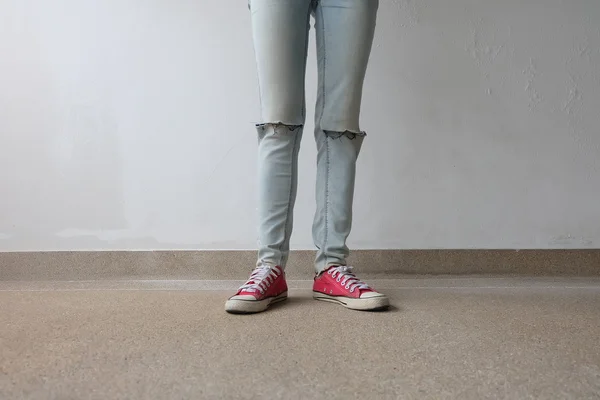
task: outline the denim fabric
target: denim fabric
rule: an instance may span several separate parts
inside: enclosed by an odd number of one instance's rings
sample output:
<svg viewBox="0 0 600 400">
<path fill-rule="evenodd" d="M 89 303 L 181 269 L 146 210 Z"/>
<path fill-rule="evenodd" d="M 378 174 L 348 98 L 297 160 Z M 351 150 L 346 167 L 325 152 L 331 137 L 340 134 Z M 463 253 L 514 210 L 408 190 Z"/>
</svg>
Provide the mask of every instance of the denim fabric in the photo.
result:
<svg viewBox="0 0 600 400">
<path fill-rule="evenodd" d="M 313 224 L 313 239 L 318 250 L 315 264 L 317 273 L 332 265 L 345 265 L 349 252 L 346 241 L 351 229 L 356 162 L 365 134 L 359 128 L 359 119 L 363 84 L 373 39 L 379 0 L 250 0 L 249 5 L 252 17 L 252 27 L 260 91 L 262 123 L 257 126 L 259 141 L 259 230 L 259 247 L 258 264 L 285 266 L 287 262 L 296 194 L 299 149 L 306 115 L 305 93 L 304 89 L 308 40 L 311 14 L 315 21 L 318 67 L 318 93 L 315 116 L 315 138 L 317 146 L 316 212 Z"/>
</svg>

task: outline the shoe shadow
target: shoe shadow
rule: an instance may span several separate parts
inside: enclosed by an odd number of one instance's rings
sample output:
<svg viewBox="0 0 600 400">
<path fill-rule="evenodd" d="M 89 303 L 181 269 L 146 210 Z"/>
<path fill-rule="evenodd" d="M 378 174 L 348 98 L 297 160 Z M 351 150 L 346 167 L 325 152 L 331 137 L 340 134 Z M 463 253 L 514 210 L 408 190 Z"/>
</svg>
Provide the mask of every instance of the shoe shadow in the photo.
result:
<svg viewBox="0 0 600 400">
<path fill-rule="evenodd" d="M 317 302 L 313 298 L 311 294 L 296 293 L 291 296 L 285 301 L 272 305 L 270 309 L 288 308 L 301 307 L 307 306 L 310 304 L 321 303 L 323 302 Z M 379 314 L 380 313 L 384 314 L 387 313 L 397 313 L 403 311 L 401 307 L 391 304 L 387 307 L 382 309 L 374 310 L 359 311 L 359 312 Z M 338 307 L 344 309 L 342 305 L 330 304 L 331 307 Z M 345 309 L 345 310 L 353 312 L 357 312 L 357 310 Z"/>
<path fill-rule="evenodd" d="M 298 294 L 294 294 L 296 295 L 291 296 L 285 301 L 273 305 L 271 309 L 275 309 L 280 307 L 291 308 L 298 307 L 302 307 L 307 304 L 312 303 L 315 301 L 312 297 L 313 296 Z"/>
<path fill-rule="evenodd" d="M 395 306 L 391 304 L 387 307 L 382 309 L 367 311 L 364 312 L 371 313 L 392 313 L 401 312 L 403 308 Z"/>
</svg>

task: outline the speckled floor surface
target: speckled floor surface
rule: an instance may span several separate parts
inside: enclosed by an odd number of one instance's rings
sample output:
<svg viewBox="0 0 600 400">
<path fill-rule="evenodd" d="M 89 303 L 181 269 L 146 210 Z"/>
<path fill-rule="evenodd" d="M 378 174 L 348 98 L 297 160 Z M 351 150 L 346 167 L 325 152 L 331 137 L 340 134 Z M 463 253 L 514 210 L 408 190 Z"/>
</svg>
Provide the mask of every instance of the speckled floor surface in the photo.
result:
<svg viewBox="0 0 600 400">
<path fill-rule="evenodd" d="M 447 280 L 431 278 L 382 281 L 376 283 L 390 295 L 394 307 L 388 312 L 368 313 L 351 311 L 329 303 L 314 302 L 305 282 L 291 282 L 290 300 L 263 314 L 248 316 L 227 315 L 222 309 L 229 291 L 222 290 L 235 282 L 207 285 L 200 282 L 159 283 L 97 282 L 78 283 L 0 282 L 0 399 L 338 399 L 600 399 L 600 282 L 596 279 L 485 279 Z M 209 286 L 221 290 L 201 290 Z"/>
</svg>

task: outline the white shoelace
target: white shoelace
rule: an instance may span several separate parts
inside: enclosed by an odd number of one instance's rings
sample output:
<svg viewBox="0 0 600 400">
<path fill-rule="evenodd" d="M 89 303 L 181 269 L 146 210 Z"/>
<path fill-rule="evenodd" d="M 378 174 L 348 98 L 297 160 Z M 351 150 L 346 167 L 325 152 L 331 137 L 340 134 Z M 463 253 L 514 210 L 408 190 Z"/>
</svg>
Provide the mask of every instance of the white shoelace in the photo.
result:
<svg viewBox="0 0 600 400">
<path fill-rule="evenodd" d="M 240 291 L 255 292 L 257 291 L 263 294 L 279 275 L 276 271 L 269 266 L 262 265 L 255 268 L 249 278 L 247 282 L 239 288 Z"/>
<path fill-rule="evenodd" d="M 326 272 L 329 274 L 344 286 L 348 291 L 353 292 L 357 289 L 370 289 L 370 287 L 365 283 L 359 280 L 352 271 L 353 267 L 349 266 L 340 266 L 331 268 Z"/>
</svg>

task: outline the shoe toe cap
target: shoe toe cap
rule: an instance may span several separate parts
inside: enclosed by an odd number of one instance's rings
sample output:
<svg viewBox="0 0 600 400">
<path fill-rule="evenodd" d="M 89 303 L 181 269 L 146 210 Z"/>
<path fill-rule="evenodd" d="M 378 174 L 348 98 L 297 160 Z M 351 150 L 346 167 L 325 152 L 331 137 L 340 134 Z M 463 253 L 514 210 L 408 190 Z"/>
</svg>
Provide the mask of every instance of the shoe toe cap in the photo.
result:
<svg viewBox="0 0 600 400">
<path fill-rule="evenodd" d="M 238 300 L 245 301 L 252 300 L 256 300 L 256 297 L 251 295 L 234 295 L 228 300 Z"/>
<path fill-rule="evenodd" d="M 366 293 L 362 293 L 360 296 L 361 299 L 378 298 L 382 298 L 386 297 L 384 294 L 376 292 L 364 292 Z"/>
</svg>

